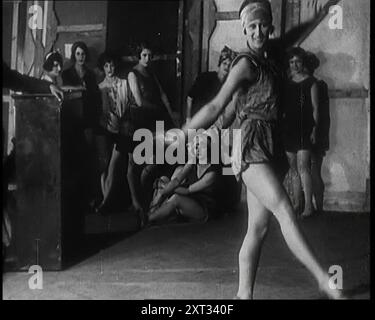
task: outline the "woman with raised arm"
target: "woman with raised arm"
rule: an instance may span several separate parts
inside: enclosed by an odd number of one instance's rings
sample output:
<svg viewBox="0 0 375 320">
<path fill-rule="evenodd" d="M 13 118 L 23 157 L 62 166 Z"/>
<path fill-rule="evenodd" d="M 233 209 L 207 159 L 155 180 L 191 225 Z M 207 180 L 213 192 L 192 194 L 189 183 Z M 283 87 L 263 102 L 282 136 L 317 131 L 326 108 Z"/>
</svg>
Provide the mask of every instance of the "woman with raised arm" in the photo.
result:
<svg viewBox="0 0 375 320">
<path fill-rule="evenodd" d="M 278 69 L 269 58 L 267 54 L 267 47 L 270 35 L 273 31 L 271 4 L 266 0 L 245 0 L 242 4 L 239 11 L 240 18 L 247 40 L 248 51 L 239 55 L 233 62 L 231 70 L 226 81 L 217 96 L 200 110 L 184 129 L 185 136 L 188 129 L 207 128 L 213 123 L 235 95 L 237 102 L 232 109 L 240 123 L 241 137 L 234 141 L 233 160 L 233 169 L 236 175 L 241 176 L 247 190 L 248 220 L 248 228 L 239 253 L 239 285 L 236 297 L 240 299 L 253 299 L 254 286 L 262 244 L 268 229 L 269 221 L 272 214 L 276 217 L 285 240 L 292 252 L 312 274 L 318 282 L 320 288 L 329 298 L 342 298 L 341 290 L 329 288 L 329 275 L 320 264 L 304 238 L 299 227 L 289 198 L 278 176 L 277 165 L 284 152 L 278 125 L 281 79 Z"/>
</svg>

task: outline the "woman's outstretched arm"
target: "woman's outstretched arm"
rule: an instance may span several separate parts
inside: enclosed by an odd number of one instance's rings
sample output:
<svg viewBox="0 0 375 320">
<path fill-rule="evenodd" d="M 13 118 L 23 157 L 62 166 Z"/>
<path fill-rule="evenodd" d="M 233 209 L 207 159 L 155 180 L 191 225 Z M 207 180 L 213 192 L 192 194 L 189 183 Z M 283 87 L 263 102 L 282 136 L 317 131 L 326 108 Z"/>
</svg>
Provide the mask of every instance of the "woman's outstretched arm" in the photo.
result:
<svg viewBox="0 0 375 320">
<path fill-rule="evenodd" d="M 254 67 L 247 58 L 241 58 L 238 62 L 231 70 L 226 81 L 214 99 L 203 107 L 192 119 L 190 123 L 183 127 L 183 129 L 186 134 L 188 129 L 192 129 L 207 128 L 214 123 L 232 98 L 234 93 L 238 90 L 243 81 L 248 81 L 252 82 L 256 80 L 257 73 Z"/>
</svg>

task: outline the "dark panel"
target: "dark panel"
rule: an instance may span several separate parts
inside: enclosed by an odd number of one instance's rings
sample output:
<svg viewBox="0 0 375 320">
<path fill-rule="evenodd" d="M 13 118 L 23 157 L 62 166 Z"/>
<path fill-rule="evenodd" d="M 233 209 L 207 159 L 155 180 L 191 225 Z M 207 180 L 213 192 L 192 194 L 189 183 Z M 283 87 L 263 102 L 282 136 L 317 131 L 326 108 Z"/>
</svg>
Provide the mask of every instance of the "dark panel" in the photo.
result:
<svg viewBox="0 0 375 320">
<path fill-rule="evenodd" d="M 4 2 L 3 0 L 2 5 L 2 45 L 3 61 L 5 61 L 10 67 L 11 63 L 11 46 L 12 36 L 13 6 L 13 2 Z"/>
<path fill-rule="evenodd" d="M 179 83 L 177 78 L 176 59 L 165 59 L 165 55 L 175 55 L 177 52 L 179 19 L 179 0 L 173 1 L 108 1 L 107 49 L 114 52 L 121 56 L 129 57 L 134 55 L 134 48 L 139 42 L 146 41 L 152 48 L 155 55 L 163 55 L 164 59 L 159 60 L 155 59 L 153 63 L 153 68 L 175 111 L 180 111 Z M 125 77 L 136 62 L 125 62 L 120 65 L 119 71 L 121 77 Z"/>
<path fill-rule="evenodd" d="M 81 202 L 81 183 L 79 173 L 81 169 L 73 165 L 71 151 L 79 149 L 72 146 L 74 129 L 60 110 L 69 110 L 69 100 L 67 108 L 61 108 L 54 97 L 25 95 L 15 99 L 16 103 L 16 165 L 17 191 L 16 195 L 17 209 L 14 230 L 14 237 L 18 269 L 24 269 L 34 264 L 38 264 L 45 270 L 57 270 L 62 268 L 66 259 L 73 255 L 73 251 L 79 247 L 81 235 L 83 234 L 83 223 L 84 219 Z"/>
<path fill-rule="evenodd" d="M 107 1 L 54 1 L 54 7 L 59 26 L 88 25 L 103 24 L 103 30 L 92 31 L 72 32 L 59 32 L 56 42 L 54 46 L 60 50 L 64 57 L 64 65 L 69 67 L 69 58 L 65 58 L 65 44 L 72 44 L 77 41 L 84 41 L 89 49 L 91 60 L 87 63 L 91 68 L 95 68 L 97 63 L 98 56 L 105 50 L 107 13 Z"/>
<path fill-rule="evenodd" d="M 177 50 L 178 11 L 179 5 L 179 1 L 109 1 L 108 6 L 108 22 L 107 49 L 117 52 L 121 55 L 126 56 L 132 55 L 134 53 L 128 48 L 141 41 L 146 41 L 152 45 L 156 54 L 175 54 Z"/>
<path fill-rule="evenodd" d="M 101 0 L 103 1 L 55 1 L 55 9 L 58 16 L 59 21 L 59 25 L 75 25 L 96 24 L 105 23 L 106 19 L 106 13 L 107 1 Z"/>
<path fill-rule="evenodd" d="M 4 158 L 7 152 L 8 138 L 9 118 L 9 102 L 4 102 L 3 100 L 2 107 L 2 149 L 3 153 L 2 155 L 4 160 Z"/>
</svg>

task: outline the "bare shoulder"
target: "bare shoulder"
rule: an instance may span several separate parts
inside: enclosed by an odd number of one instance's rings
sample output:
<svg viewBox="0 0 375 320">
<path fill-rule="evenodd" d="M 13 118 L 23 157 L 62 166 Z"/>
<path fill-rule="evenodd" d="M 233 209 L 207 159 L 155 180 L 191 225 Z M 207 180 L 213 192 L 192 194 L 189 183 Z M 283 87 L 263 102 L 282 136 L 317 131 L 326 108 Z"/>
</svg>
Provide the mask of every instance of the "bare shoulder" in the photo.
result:
<svg viewBox="0 0 375 320">
<path fill-rule="evenodd" d="M 256 63 L 248 56 L 247 55 L 243 55 L 237 58 L 232 65 L 231 71 L 232 77 L 244 79 L 242 80 L 252 80 L 256 78 L 258 74 L 258 71 Z"/>
<path fill-rule="evenodd" d="M 127 79 L 129 82 L 129 84 L 137 84 L 137 77 L 135 72 L 131 71 L 128 74 Z"/>
<path fill-rule="evenodd" d="M 98 84 L 99 89 L 101 89 L 101 90 L 106 88 L 107 86 L 106 81 L 104 80 Z"/>
<path fill-rule="evenodd" d="M 134 78 L 132 79 L 136 78 L 136 75 L 134 71 L 130 71 L 128 74 L 128 79 Z"/>
</svg>

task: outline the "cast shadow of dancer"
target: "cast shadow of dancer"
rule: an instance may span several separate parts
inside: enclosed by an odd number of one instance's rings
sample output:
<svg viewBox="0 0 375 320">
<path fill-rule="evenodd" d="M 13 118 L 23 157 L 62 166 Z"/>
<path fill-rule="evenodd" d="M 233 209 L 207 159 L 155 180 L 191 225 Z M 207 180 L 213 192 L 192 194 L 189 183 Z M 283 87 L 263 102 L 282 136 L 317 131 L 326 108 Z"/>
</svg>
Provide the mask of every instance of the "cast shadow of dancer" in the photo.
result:
<svg viewBox="0 0 375 320">
<path fill-rule="evenodd" d="M 313 193 L 313 201 L 317 212 L 323 212 L 324 193 L 325 187 L 321 174 L 323 160 L 329 148 L 330 116 L 329 92 L 327 83 L 320 79 L 318 79 L 319 93 L 319 116 L 320 120 L 319 129 L 317 132 L 316 141 L 311 154 L 311 169 Z M 320 61 L 315 54 L 307 51 L 306 67 L 308 68 L 309 73 L 313 76 L 315 71 L 320 65 Z"/>
</svg>

